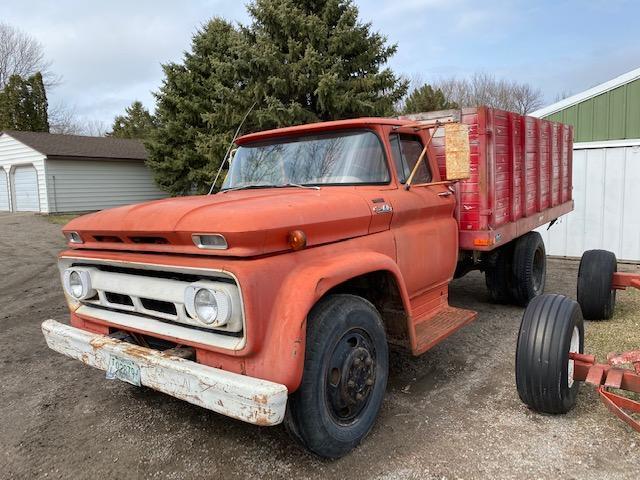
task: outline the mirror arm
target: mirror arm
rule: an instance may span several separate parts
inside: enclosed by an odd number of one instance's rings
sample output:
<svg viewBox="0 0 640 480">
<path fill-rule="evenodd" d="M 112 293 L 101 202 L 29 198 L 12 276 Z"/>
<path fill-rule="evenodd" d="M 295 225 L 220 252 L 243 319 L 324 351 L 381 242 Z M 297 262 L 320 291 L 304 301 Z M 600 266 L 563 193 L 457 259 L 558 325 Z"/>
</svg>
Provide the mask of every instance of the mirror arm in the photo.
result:
<svg viewBox="0 0 640 480">
<path fill-rule="evenodd" d="M 441 122 L 437 121 L 436 120 L 435 127 L 423 149 L 420 155 L 411 172 L 411 173 L 404 186 L 405 190 L 409 190 L 414 177 L 417 171 L 427 152 L 428 147 L 430 143 L 438 129 L 441 125 Z"/>
</svg>

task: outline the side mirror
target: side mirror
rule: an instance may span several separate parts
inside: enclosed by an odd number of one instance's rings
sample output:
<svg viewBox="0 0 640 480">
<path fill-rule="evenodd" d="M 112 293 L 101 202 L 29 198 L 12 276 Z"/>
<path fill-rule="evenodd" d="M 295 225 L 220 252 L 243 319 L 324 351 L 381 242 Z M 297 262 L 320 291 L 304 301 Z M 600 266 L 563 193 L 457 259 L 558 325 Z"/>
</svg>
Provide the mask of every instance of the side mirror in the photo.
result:
<svg viewBox="0 0 640 480">
<path fill-rule="evenodd" d="M 444 125 L 445 146 L 446 166 L 446 180 L 462 180 L 470 178 L 470 154 L 469 129 L 466 124 L 458 123 L 449 123 Z"/>
<path fill-rule="evenodd" d="M 233 160 L 238 149 L 239 148 L 233 148 L 230 152 L 228 158 L 229 166 Z"/>
</svg>

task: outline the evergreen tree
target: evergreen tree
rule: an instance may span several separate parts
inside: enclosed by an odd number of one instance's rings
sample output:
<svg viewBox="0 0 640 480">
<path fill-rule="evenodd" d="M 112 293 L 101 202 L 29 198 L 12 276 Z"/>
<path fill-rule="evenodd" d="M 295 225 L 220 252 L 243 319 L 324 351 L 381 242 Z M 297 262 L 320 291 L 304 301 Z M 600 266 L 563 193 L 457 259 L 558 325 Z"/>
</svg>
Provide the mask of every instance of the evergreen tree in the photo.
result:
<svg viewBox="0 0 640 480">
<path fill-rule="evenodd" d="M 115 117 L 111 132 L 106 135 L 118 138 L 127 138 L 144 139 L 149 137 L 155 125 L 155 121 L 153 117 L 140 101 L 134 101 L 131 105 L 125 109 L 125 115 L 120 115 Z"/>
<path fill-rule="evenodd" d="M 407 84 L 384 65 L 396 50 L 396 45 L 387 45 L 385 37 L 370 30 L 372 25 L 359 22 L 357 9 L 351 0 L 256 0 L 247 7 L 253 22 L 249 25 L 236 27 L 221 19 L 210 20 L 193 38 L 191 51 L 184 55 L 184 63 L 163 65 L 165 78 L 158 94 L 156 114 L 158 124 L 147 144 L 150 154 L 149 164 L 159 185 L 173 194 L 187 193 L 194 189 L 200 192 L 208 190 L 236 128 L 245 114 L 255 102 L 255 106 L 243 128 L 243 132 L 311 122 L 374 115 L 392 115 L 394 105 L 406 92 Z"/>
<path fill-rule="evenodd" d="M 385 116 L 394 114 L 393 106 L 406 93 L 407 83 L 396 76 L 385 64 L 396 51 L 396 45 L 387 45 L 384 35 L 373 32 L 369 23 L 361 23 L 358 19 L 358 10 L 351 0 L 257 0 L 247 7 L 254 23 L 245 30 L 250 48 L 245 58 L 246 74 L 252 81 L 250 87 L 254 99 L 264 102 L 257 114 L 260 128 L 266 128 L 310 122 L 366 116 Z"/>
<path fill-rule="evenodd" d="M 447 100 L 441 89 L 434 89 L 430 84 L 425 84 L 413 90 L 406 99 L 402 111 L 403 114 L 426 112 L 459 108 L 455 102 Z"/>
<path fill-rule="evenodd" d="M 191 52 L 186 53 L 182 64 L 172 63 L 163 66 L 165 78 L 159 91 L 155 95 L 157 100 L 156 115 L 158 125 L 146 143 L 149 154 L 148 164 L 153 171 L 156 182 L 164 189 L 174 195 L 190 193 L 194 189 L 201 192 L 208 190 L 233 134 L 245 112 L 248 102 L 244 95 L 244 80 L 238 75 L 238 57 L 244 40 L 242 34 L 227 21 L 215 17 L 193 36 Z"/>
<path fill-rule="evenodd" d="M 47 110 L 48 104 L 42 76 L 39 72 L 28 78 L 24 79 L 17 75 L 12 75 L 4 88 L 0 93 L 0 130 L 44 131 L 48 133 L 49 127 Z"/>
</svg>

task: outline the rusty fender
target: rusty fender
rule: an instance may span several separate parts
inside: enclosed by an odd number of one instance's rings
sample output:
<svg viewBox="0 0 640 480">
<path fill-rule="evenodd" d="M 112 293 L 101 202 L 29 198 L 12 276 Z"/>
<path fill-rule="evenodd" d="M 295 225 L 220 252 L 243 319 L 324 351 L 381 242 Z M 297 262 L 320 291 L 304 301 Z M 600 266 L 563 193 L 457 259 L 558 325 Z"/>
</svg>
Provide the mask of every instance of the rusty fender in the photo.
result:
<svg viewBox="0 0 640 480">
<path fill-rule="evenodd" d="M 304 363 L 306 336 L 306 323 L 307 315 L 320 298 L 332 288 L 352 278 L 375 271 L 388 271 L 395 277 L 405 308 L 409 308 L 409 298 L 397 264 L 389 256 L 373 251 L 355 253 L 351 252 L 328 257 L 307 263 L 302 267 L 292 271 L 281 287 L 279 295 L 274 303 L 276 307 L 272 313 L 271 329 L 264 343 L 272 346 L 280 355 L 277 359 L 282 370 L 287 369 L 288 375 L 286 383 L 291 392 L 295 391 L 301 382 Z"/>
<path fill-rule="evenodd" d="M 131 361 L 140 367 L 140 380 L 141 384 L 188 402 L 233 418 L 257 425 L 275 425 L 281 423 L 284 417 L 288 393 L 286 386 L 276 383 L 229 372 L 163 353 L 159 351 L 135 345 L 102 335 L 90 333 L 49 319 L 42 323 L 42 330 L 49 348 L 101 370 L 107 370 L 111 356 Z"/>
</svg>

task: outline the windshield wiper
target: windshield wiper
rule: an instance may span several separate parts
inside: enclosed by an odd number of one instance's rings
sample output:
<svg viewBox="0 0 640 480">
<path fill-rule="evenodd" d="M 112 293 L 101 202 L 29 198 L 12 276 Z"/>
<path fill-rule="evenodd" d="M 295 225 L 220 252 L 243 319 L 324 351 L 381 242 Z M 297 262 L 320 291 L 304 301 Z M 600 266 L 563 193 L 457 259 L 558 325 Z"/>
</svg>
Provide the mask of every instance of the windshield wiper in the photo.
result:
<svg viewBox="0 0 640 480">
<path fill-rule="evenodd" d="M 289 187 L 294 187 L 306 189 L 320 190 L 320 187 L 316 185 L 305 185 L 294 183 L 287 183 L 283 184 L 275 185 L 273 186 L 278 188 Z"/>
<path fill-rule="evenodd" d="M 260 184 L 258 185 L 246 185 L 234 187 L 232 187 L 220 190 L 219 193 L 224 193 L 232 191 L 248 189 L 270 188 L 274 188 L 274 185 L 266 184 Z"/>
<path fill-rule="evenodd" d="M 246 185 L 234 187 L 227 188 L 219 191 L 219 193 L 225 193 L 231 191 L 242 190 L 247 189 L 270 188 L 277 188 L 294 187 L 299 188 L 316 190 L 320 190 L 320 186 L 310 185 L 305 185 L 294 183 L 287 183 L 283 184 L 268 184 L 250 185 Z"/>
</svg>

